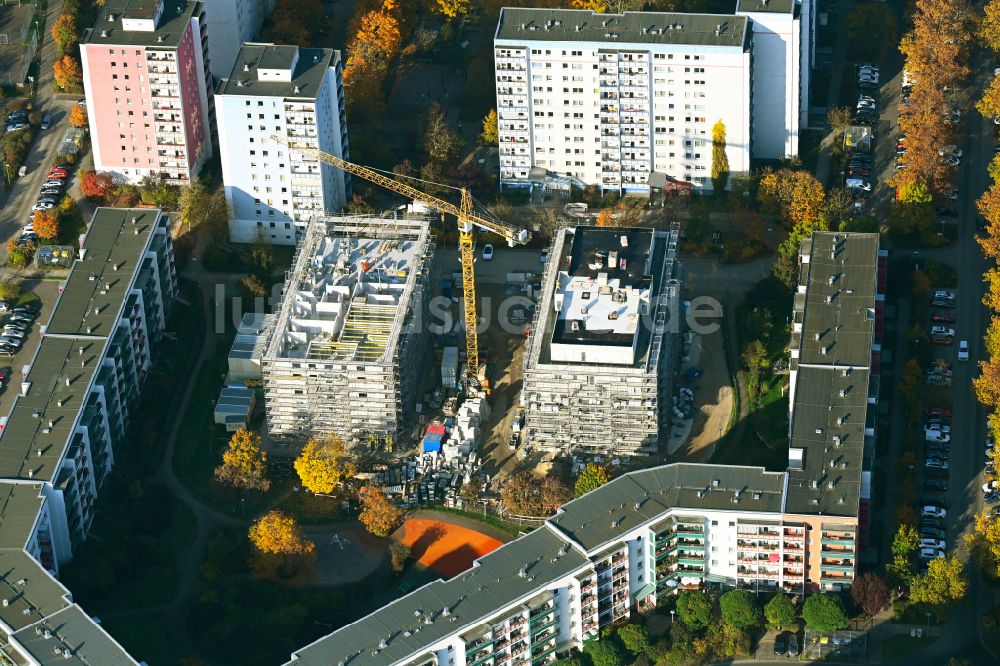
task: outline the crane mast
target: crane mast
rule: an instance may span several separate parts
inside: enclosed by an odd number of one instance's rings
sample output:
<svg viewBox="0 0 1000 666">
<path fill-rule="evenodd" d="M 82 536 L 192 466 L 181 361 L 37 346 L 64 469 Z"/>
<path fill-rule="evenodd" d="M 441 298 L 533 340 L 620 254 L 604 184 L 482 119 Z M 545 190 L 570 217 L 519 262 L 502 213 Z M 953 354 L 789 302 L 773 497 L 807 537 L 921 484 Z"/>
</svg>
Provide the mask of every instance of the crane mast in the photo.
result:
<svg viewBox="0 0 1000 666">
<path fill-rule="evenodd" d="M 478 380 L 479 364 L 478 329 L 478 311 L 475 282 L 474 259 L 474 231 L 476 227 L 490 231 L 504 237 L 510 246 L 527 243 L 531 235 L 525 230 L 477 215 L 473 211 L 473 200 L 469 191 L 462 187 L 459 207 L 439 197 L 431 195 L 367 167 L 358 165 L 313 147 L 296 145 L 286 138 L 271 134 L 270 139 L 292 150 L 311 157 L 389 190 L 457 218 L 459 233 L 459 245 L 462 273 L 465 331 L 467 356 L 467 376 L 473 380 Z"/>
</svg>

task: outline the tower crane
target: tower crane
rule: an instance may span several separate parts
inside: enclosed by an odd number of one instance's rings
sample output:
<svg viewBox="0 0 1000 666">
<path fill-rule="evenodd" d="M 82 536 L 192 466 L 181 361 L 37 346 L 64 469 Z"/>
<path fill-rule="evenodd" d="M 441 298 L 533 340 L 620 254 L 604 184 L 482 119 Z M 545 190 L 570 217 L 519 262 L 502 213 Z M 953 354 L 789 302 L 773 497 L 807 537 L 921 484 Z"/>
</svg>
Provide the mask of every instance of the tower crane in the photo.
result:
<svg viewBox="0 0 1000 666">
<path fill-rule="evenodd" d="M 476 227 L 498 234 L 506 240 L 509 246 L 526 244 L 530 239 L 530 232 L 474 214 L 471 193 L 465 188 L 460 188 L 461 198 L 458 206 L 438 197 L 426 193 L 370 168 L 358 165 L 316 148 L 298 145 L 284 137 L 272 133 L 269 139 L 287 147 L 291 150 L 313 158 L 425 205 L 442 213 L 449 214 L 457 218 L 459 231 L 459 244 L 462 274 L 467 361 L 467 374 L 470 379 L 477 381 L 479 372 L 478 317 L 474 265 L 474 231 Z"/>
</svg>

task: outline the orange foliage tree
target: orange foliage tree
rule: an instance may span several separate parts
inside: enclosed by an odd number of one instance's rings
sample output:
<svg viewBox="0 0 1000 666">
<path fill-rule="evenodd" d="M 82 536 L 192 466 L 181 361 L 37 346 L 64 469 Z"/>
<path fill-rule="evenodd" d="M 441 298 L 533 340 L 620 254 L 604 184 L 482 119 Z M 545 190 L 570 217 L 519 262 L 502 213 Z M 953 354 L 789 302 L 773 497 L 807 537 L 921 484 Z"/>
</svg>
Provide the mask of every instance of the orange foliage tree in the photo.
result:
<svg viewBox="0 0 1000 666">
<path fill-rule="evenodd" d="M 75 127 L 80 128 L 86 128 L 88 125 L 88 115 L 85 107 L 79 104 L 75 104 L 71 109 L 68 118 L 69 123 Z"/>
<path fill-rule="evenodd" d="M 69 55 L 65 55 L 55 60 L 53 67 L 53 74 L 56 85 L 61 89 L 66 90 L 74 90 L 79 89 L 82 85 L 82 74 L 80 66 L 76 59 Z"/>
<path fill-rule="evenodd" d="M 399 521 L 401 516 L 401 511 L 389 502 L 381 488 L 377 487 L 367 487 L 362 490 L 361 498 L 362 510 L 359 515 L 359 519 L 369 532 L 377 536 L 384 537 L 390 533 Z"/>
<path fill-rule="evenodd" d="M 38 210 L 34 212 L 33 223 L 34 232 L 43 240 L 51 240 L 57 238 L 59 231 L 58 218 L 54 208 L 46 211 Z"/>
<path fill-rule="evenodd" d="M 69 13 L 64 13 L 59 16 L 53 25 L 51 31 L 52 36 L 61 53 L 69 53 L 78 44 L 79 36 L 74 15 Z"/>
</svg>

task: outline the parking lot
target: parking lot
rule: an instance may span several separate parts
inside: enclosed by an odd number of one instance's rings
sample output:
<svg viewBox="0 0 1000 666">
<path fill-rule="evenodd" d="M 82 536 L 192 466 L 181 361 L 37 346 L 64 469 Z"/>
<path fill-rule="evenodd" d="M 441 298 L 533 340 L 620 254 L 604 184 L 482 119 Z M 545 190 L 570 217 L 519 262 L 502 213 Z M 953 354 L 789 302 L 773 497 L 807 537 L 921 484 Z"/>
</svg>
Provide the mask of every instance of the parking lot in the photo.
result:
<svg viewBox="0 0 1000 666">
<path fill-rule="evenodd" d="M 26 39 L 31 27 L 31 21 L 34 11 L 34 4 L 28 3 L 23 5 L 15 4 L 8 4 L 0 6 L 0 84 L 7 85 L 15 85 L 19 83 L 19 74 L 22 70 L 24 64 L 22 60 L 26 55 L 27 51 L 23 43 Z"/>
<path fill-rule="evenodd" d="M 10 377 L 0 391 L 0 416 L 5 416 L 9 413 L 20 384 L 20 373 L 24 365 L 29 364 L 37 349 L 40 339 L 41 325 L 47 322 L 53 305 L 57 297 L 59 281 L 55 280 L 27 279 L 22 284 L 22 300 L 39 305 L 39 315 L 28 331 L 21 349 L 14 354 L 0 353 L 0 366 Z M 5 322 L 8 315 L 0 315 L 0 322 Z"/>
</svg>

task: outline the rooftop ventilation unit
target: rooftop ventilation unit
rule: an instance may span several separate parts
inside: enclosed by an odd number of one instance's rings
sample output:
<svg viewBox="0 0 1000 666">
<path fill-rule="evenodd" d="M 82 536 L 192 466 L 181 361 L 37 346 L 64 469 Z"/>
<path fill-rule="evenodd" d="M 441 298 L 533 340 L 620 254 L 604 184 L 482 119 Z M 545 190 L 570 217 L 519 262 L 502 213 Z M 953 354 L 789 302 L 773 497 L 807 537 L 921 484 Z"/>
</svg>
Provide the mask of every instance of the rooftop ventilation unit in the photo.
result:
<svg viewBox="0 0 1000 666">
<path fill-rule="evenodd" d="M 720 480 L 718 479 L 713 479 L 712 482 L 712 487 L 716 487 L 715 488 L 719 487 L 720 483 Z"/>
</svg>

